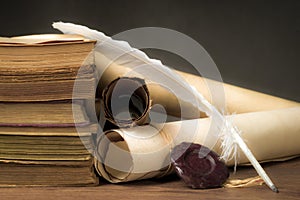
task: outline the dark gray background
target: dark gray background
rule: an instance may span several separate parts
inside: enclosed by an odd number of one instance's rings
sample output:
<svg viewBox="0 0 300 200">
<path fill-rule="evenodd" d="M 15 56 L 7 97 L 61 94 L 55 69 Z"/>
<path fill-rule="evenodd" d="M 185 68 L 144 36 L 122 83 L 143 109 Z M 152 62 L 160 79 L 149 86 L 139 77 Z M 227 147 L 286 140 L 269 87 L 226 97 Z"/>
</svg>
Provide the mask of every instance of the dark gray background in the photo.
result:
<svg viewBox="0 0 300 200">
<path fill-rule="evenodd" d="M 299 23 L 300 1 L 211 1 L 157 0 L 146 1 L 140 0 L 132 1 L 54 0 L 48 1 L 36 0 L 18 1 L 13 0 L 9 1 L 1 1 L 0 26 L 0 36 L 9 36 L 40 33 L 57 33 L 51 26 L 52 21 L 64 21 L 82 24 L 102 31 L 109 35 L 113 35 L 125 30 L 139 27 L 152 26 L 174 29 L 188 35 L 200 43 L 209 53 L 217 65 L 225 82 L 234 84 L 290 99 L 300 101 L 299 56 L 300 49 L 299 40 L 300 27 Z M 189 70 L 188 64 L 177 56 L 156 50 L 147 51 L 151 56 L 162 59 L 164 63 L 174 67 Z"/>
</svg>

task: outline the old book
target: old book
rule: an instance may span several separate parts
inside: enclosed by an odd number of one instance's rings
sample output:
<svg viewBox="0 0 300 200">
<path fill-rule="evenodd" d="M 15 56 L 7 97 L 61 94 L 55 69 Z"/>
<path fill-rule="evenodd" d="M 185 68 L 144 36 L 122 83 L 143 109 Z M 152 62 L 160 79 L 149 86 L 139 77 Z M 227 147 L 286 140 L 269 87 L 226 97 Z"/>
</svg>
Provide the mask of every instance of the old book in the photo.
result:
<svg viewBox="0 0 300 200">
<path fill-rule="evenodd" d="M 22 185 L 31 186 L 59 186 L 94 185 L 98 183 L 98 179 L 95 174 L 93 165 L 94 163 L 92 155 L 93 154 L 94 144 L 91 136 L 91 132 L 96 131 L 95 127 L 89 126 L 81 130 L 81 135 L 79 135 L 75 127 L 51 128 L 47 127 L 0 127 L 0 186 L 18 186 Z"/>
<path fill-rule="evenodd" d="M 78 35 L 68 35 L 55 34 L 51 35 L 38 35 L 7 38 L 0 37 L 0 152 L 0 187 L 21 186 L 85 186 L 98 184 L 98 179 L 94 170 L 94 161 L 93 154 L 94 148 L 93 133 L 97 133 L 98 127 L 90 117 L 88 113 L 95 109 L 95 105 L 91 103 L 95 96 L 97 72 L 93 63 L 93 55 L 94 41 L 86 39 Z"/>
<path fill-rule="evenodd" d="M 59 127 L 76 126 L 81 126 L 90 124 L 89 119 L 85 111 L 85 106 L 81 103 L 63 102 L 55 101 L 53 102 L 47 102 L 25 103 L 10 103 L 4 102 L 0 103 L 0 109 L 1 115 L 0 122 L 0 126 L 18 126 L 53 127 Z"/>
<path fill-rule="evenodd" d="M 92 186 L 98 184 L 98 180 L 94 172 L 93 165 L 93 161 L 90 155 L 90 159 L 85 162 L 79 161 L 42 161 L 36 162 L 30 161 L 22 162 L 13 160 L 0 160 L 0 165 L 1 169 L 0 174 L 0 187 L 32 186 Z"/>
<path fill-rule="evenodd" d="M 0 101 L 43 101 L 69 99 L 76 98 L 80 99 L 93 98 L 96 87 L 96 77 L 95 68 L 93 65 L 93 50 L 95 41 L 86 39 L 77 35 L 46 34 L 44 35 L 37 35 L 8 38 L 0 38 Z M 79 86 L 75 95 L 73 95 L 73 90 L 75 80 Z"/>
</svg>

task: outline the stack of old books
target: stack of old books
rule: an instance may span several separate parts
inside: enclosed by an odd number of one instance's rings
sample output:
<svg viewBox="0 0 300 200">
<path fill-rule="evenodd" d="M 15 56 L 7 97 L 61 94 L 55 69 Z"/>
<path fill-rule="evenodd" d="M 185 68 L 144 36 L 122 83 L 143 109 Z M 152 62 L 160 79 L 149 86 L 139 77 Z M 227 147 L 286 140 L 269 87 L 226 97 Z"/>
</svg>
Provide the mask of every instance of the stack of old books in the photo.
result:
<svg viewBox="0 0 300 200">
<path fill-rule="evenodd" d="M 96 72 L 93 62 L 93 50 L 95 41 L 85 39 L 77 35 L 54 35 L 38 35 L 8 38 L 0 38 L 0 149 L 0 186 L 31 185 L 50 185 L 54 186 L 69 185 L 97 185 L 97 178 L 94 172 L 92 155 L 93 145 L 91 134 L 97 131 L 97 127 L 89 115 L 86 106 L 95 99 Z M 75 91 L 73 85 L 78 85 Z"/>
</svg>

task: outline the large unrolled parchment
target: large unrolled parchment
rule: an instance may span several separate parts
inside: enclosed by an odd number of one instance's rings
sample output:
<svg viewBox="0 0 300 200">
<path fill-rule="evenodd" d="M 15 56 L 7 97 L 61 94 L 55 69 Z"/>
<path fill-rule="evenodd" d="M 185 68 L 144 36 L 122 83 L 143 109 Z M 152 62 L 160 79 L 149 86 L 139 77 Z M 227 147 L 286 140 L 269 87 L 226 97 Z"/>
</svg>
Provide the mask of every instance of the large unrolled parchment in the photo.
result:
<svg viewBox="0 0 300 200">
<path fill-rule="evenodd" d="M 137 126 L 137 127 L 112 130 L 108 131 L 97 140 L 97 155 L 96 168 L 100 175 L 109 181 L 114 183 L 130 181 L 163 176 L 172 172 L 169 155 L 171 150 L 174 145 L 184 142 L 190 142 L 199 143 L 204 145 L 211 144 L 210 137 L 208 134 L 210 130 L 216 128 L 211 126 L 213 121 L 209 118 L 198 119 L 166 123 L 162 125 Z M 257 159 L 261 162 L 284 160 L 300 155 L 300 107 L 294 107 L 270 111 L 254 112 L 229 116 L 233 122 L 241 132 L 242 137 Z M 238 150 L 238 164 L 248 164 L 248 160 L 240 150 Z M 222 149 L 219 140 L 213 148 L 213 150 L 220 154 Z M 234 165 L 234 161 L 226 162 L 228 166 Z"/>
<path fill-rule="evenodd" d="M 138 75 L 138 66 L 142 69 L 144 63 L 140 60 L 136 60 L 136 62 L 125 65 L 118 64 L 118 60 L 111 61 L 103 55 L 97 51 L 95 51 L 96 66 L 98 67 L 100 74 L 100 79 L 98 87 L 98 92 L 104 101 L 102 102 L 103 112 L 105 112 L 104 118 L 106 118 L 111 122 L 120 127 L 132 126 L 135 124 L 142 124 L 146 121 L 145 117 L 149 111 L 152 105 L 158 104 L 163 106 L 167 114 L 173 116 L 183 119 L 192 119 L 206 116 L 195 105 L 195 99 L 183 98 L 170 90 L 173 90 L 164 86 L 159 82 L 151 82 L 144 80 L 137 83 L 137 75 L 141 79 L 143 79 L 143 74 Z M 177 73 L 182 77 L 182 80 L 193 86 L 211 103 L 221 111 L 227 113 L 242 113 L 269 110 L 299 106 L 299 103 L 273 96 L 228 84 L 215 81 L 198 76 L 174 70 Z M 114 89 L 119 90 L 116 86 L 120 86 L 123 92 L 121 92 L 119 96 L 123 95 L 126 90 L 129 96 L 132 92 L 133 94 L 132 88 L 137 88 L 137 85 L 139 85 L 138 93 L 135 95 L 146 102 L 139 101 L 137 107 L 144 109 L 134 113 L 132 119 L 123 119 L 128 123 L 117 123 L 121 120 L 113 120 L 112 109 L 109 104 L 112 99 L 112 94 Z M 133 78 L 131 82 L 127 80 L 126 84 L 111 84 L 125 77 Z M 117 91 L 114 96 L 118 98 Z"/>
</svg>

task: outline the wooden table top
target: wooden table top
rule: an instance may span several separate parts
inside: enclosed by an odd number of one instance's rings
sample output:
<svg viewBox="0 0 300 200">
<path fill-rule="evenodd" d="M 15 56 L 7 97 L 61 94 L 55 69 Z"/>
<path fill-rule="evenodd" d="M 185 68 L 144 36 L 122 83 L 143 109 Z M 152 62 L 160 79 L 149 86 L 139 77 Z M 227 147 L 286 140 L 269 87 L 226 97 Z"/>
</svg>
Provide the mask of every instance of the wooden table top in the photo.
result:
<svg viewBox="0 0 300 200">
<path fill-rule="evenodd" d="M 245 200 L 262 199 L 267 199 L 271 200 L 276 199 L 284 200 L 293 199 L 300 199 L 300 158 L 289 160 L 291 161 L 264 164 L 263 166 L 275 184 L 279 189 L 280 193 L 274 193 L 265 185 L 248 188 L 224 188 L 201 190 L 189 189 L 176 175 L 172 175 L 163 179 L 157 180 L 147 180 L 122 184 L 110 184 L 102 181 L 101 185 L 94 187 L 48 187 L 16 188 L 0 188 L 0 199 L 5 200 L 14 199 L 53 199 L 58 200 L 73 199 L 82 199 L 86 200 L 91 199 L 103 199 L 107 200 L 114 199 L 149 199 L 153 200 L 168 199 L 176 200 L 177 199 L 219 199 L 226 200 L 241 199 Z M 256 174 L 252 167 L 239 167 L 237 173 L 234 177 L 241 178 L 256 176 Z"/>
</svg>

